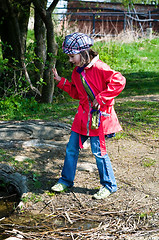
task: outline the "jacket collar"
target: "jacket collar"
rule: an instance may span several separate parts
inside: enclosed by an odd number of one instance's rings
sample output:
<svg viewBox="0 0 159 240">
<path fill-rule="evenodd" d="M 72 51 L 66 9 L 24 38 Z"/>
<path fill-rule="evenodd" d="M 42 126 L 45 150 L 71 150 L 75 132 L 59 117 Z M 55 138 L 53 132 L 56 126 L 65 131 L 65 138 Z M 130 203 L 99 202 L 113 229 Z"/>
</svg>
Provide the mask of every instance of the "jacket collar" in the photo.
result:
<svg viewBox="0 0 159 240">
<path fill-rule="evenodd" d="M 92 67 L 95 62 L 99 59 L 99 55 L 97 55 L 97 56 L 92 59 L 92 60 L 87 66 L 85 65 L 81 67 L 77 67 L 76 71 L 79 73 L 83 72 L 84 69 L 88 69 Z"/>
<path fill-rule="evenodd" d="M 99 55 L 97 55 L 97 56 L 93 58 L 91 62 L 84 68 L 86 69 L 91 68 L 95 62 L 99 60 Z"/>
</svg>

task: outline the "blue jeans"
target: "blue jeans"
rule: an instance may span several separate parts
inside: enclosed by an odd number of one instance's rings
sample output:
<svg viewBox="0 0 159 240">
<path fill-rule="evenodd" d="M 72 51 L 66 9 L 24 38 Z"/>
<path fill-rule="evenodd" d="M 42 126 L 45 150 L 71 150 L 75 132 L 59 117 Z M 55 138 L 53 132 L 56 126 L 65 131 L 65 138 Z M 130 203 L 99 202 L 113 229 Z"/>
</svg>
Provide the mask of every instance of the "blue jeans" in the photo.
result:
<svg viewBox="0 0 159 240">
<path fill-rule="evenodd" d="M 96 159 L 96 162 L 99 173 L 100 179 L 100 183 L 105 187 L 112 193 L 116 191 L 117 189 L 116 181 L 114 175 L 110 160 L 107 154 L 103 156 L 101 156 L 100 143 L 98 135 L 93 137 L 90 137 L 91 148 L 92 152 Z M 61 177 L 58 182 L 64 184 L 68 187 L 72 187 L 74 183 L 74 181 L 76 169 L 79 153 L 79 134 L 75 132 L 72 131 L 71 134 L 69 141 L 66 148 L 66 154 L 63 169 L 61 175 Z M 88 139 L 88 136 L 81 135 L 82 144 L 83 143 Z"/>
</svg>

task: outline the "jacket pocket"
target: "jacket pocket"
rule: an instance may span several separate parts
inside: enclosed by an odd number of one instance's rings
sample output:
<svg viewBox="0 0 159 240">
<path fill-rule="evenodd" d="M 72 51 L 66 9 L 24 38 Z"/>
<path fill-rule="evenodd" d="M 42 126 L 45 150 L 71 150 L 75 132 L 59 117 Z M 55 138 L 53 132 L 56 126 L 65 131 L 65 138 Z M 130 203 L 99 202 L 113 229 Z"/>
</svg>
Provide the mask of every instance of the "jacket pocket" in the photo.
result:
<svg viewBox="0 0 159 240">
<path fill-rule="evenodd" d="M 111 113 L 112 106 L 105 106 L 104 109 L 101 109 L 101 115 L 105 117 L 109 117 Z"/>
</svg>

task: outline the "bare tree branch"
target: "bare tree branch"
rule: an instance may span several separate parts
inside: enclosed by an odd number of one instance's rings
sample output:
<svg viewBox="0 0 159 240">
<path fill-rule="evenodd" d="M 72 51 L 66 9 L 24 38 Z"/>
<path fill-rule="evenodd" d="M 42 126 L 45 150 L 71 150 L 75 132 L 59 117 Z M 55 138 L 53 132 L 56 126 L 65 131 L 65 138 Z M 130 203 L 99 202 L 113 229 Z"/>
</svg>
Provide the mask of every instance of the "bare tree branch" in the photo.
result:
<svg viewBox="0 0 159 240">
<path fill-rule="evenodd" d="M 30 86 L 31 89 L 39 95 L 41 96 L 41 94 L 37 88 L 33 86 L 31 81 L 27 70 L 26 65 L 22 59 L 22 65 L 25 75 L 25 77 Z"/>
<path fill-rule="evenodd" d="M 52 10 L 54 10 L 56 6 L 59 1 L 60 0 L 53 0 L 53 1 L 47 10 L 47 11 L 52 12 L 54 11 Z"/>
</svg>

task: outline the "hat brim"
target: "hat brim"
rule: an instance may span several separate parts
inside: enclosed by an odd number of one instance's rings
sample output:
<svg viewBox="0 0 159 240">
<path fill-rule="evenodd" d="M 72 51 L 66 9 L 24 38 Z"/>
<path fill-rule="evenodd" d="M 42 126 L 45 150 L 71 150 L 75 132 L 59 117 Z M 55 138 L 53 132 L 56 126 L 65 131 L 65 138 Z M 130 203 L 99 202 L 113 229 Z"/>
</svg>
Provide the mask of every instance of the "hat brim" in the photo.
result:
<svg viewBox="0 0 159 240">
<path fill-rule="evenodd" d="M 63 52 L 66 54 L 79 54 L 81 52 L 78 50 L 74 50 L 70 49 L 72 50 L 67 49 L 63 49 Z"/>
<path fill-rule="evenodd" d="M 63 52 L 67 54 L 78 54 L 85 51 L 89 50 L 91 48 L 87 48 L 85 49 L 80 50 L 76 50 L 70 49 L 72 50 L 67 49 L 63 49 Z"/>
</svg>

